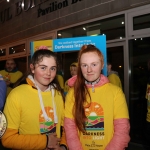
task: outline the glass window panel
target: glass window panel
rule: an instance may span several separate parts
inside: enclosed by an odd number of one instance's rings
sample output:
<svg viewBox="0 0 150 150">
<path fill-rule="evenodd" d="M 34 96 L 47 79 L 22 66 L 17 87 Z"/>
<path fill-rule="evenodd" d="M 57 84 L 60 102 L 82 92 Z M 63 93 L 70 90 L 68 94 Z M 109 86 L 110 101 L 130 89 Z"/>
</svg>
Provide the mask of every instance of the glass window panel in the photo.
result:
<svg viewBox="0 0 150 150">
<path fill-rule="evenodd" d="M 63 30 L 58 31 L 58 38 L 78 37 L 84 36 L 101 35 L 105 34 L 107 39 L 107 40 L 120 39 L 121 39 L 125 37 L 125 20 L 124 15 L 121 15 L 113 17 L 110 18 L 97 21 L 90 23 L 85 24 L 75 27 L 70 28 Z"/>
<path fill-rule="evenodd" d="M 25 44 L 20 44 L 22 45 L 13 46 L 9 48 L 9 54 L 14 54 L 24 52 L 26 51 L 25 46 Z"/>
<path fill-rule="evenodd" d="M 146 91 L 147 84 L 149 76 L 148 65 L 148 60 L 150 60 L 150 37 L 146 37 L 148 38 L 142 38 L 134 39 L 129 41 L 129 50 L 130 58 L 129 56 L 130 62 L 130 76 L 129 102 L 130 119 L 131 127 L 131 133 L 130 131 L 131 137 L 131 141 L 136 142 L 144 142 L 145 138 L 144 133 L 146 119 L 147 107 L 147 100 L 145 99 Z"/>
<path fill-rule="evenodd" d="M 5 68 L 6 60 L 1 60 L 0 63 L 0 70 L 4 70 Z"/>
<path fill-rule="evenodd" d="M 107 61 L 111 63 L 112 65 L 112 70 L 116 72 L 117 74 L 118 72 L 118 75 L 121 81 L 122 85 L 122 89 L 124 90 L 124 64 L 123 53 L 124 47 L 122 46 L 114 46 L 116 47 L 111 47 L 107 48 Z"/>
<path fill-rule="evenodd" d="M 78 52 L 79 51 L 73 51 L 75 52 L 64 53 L 64 79 L 65 81 L 69 79 L 70 78 L 71 78 L 70 70 L 70 66 L 73 62 L 77 62 Z"/>
<path fill-rule="evenodd" d="M 15 60 L 18 70 L 24 73 L 26 73 L 27 69 L 26 71 L 27 67 L 27 57 L 19 57 L 21 58 L 16 58 Z"/>
<path fill-rule="evenodd" d="M 6 54 L 6 49 L 0 49 L 0 56 L 5 56 Z"/>
<path fill-rule="evenodd" d="M 133 30 L 138 30 L 143 29 L 150 28 L 150 14 L 145 14 L 147 15 L 136 16 L 138 17 L 133 17 Z"/>
</svg>

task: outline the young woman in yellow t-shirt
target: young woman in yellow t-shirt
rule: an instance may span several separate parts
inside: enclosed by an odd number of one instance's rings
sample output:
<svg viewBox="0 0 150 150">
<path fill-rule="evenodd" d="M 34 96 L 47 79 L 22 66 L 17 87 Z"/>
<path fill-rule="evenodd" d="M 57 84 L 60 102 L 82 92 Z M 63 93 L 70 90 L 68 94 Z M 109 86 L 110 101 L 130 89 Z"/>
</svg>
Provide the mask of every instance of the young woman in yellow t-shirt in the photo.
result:
<svg viewBox="0 0 150 150">
<path fill-rule="evenodd" d="M 44 47 L 44 48 L 37 50 L 34 54 L 32 58 L 30 66 L 31 72 L 27 79 L 27 84 L 23 84 L 13 89 L 7 98 L 6 104 L 4 109 L 4 113 L 7 119 L 8 125 L 6 132 L 2 138 L 2 143 L 5 147 L 13 149 L 22 150 L 43 150 L 52 148 L 58 150 L 66 149 L 65 140 L 65 136 L 61 137 L 61 126 L 63 126 L 64 108 L 64 101 L 63 90 L 62 92 L 60 86 L 58 83 L 56 78 L 56 74 L 58 66 L 57 59 L 55 53 L 49 50 Z"/>
<path fill-rule="evenodd" d="M 130 139 L 129 135 L 129 131 L 130 127 L 129 120 L 128 110 L 124 94 L 120 88 L 110 83 L 109 82 L 108 78 L 101 74 L 101 70 L 103 69 L 104 63 L 103 56 L 100 50 L 93 45 L 84 45 L 79 52 L 78 59 L 78 67 L 77 76 L 72 77 L 68 82 L 69 86 L 72 86 L 68 93 L 66 97 L 65 108 L 65 116 L 64 127 L 66 132 L 66 136 L 67 142 L 69 149 L 74 150 L 124 150 L 128 145 Z"/>
</svg>

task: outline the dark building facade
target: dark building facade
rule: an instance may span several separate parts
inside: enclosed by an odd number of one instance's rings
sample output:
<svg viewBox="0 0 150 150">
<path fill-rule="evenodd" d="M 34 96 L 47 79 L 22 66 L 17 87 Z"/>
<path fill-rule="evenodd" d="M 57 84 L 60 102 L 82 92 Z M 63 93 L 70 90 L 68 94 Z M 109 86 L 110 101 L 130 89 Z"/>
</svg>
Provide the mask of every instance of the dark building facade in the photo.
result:
<svg viewBox="0 0 150 150">
<path fill-rule="evenodd" d="M 11 0 L 8 2 L 5 0 L 1 0 L 0 3 L 0 69 L 3 69 L 5 62 L 8 58 L 15 58 L 18 63 L 18 67 L 22 72 L 26 72 L 30 59 L 30 41 L 41 40 L 60 38 L 77 37 L 83 36 L 98 35 L 105 34 L 107 39 L 107 56 L 113 63 L 113 69 L 118 72 L 121 79 L 129 108 L 131 127 L 131 142 L 144 145 L 144 127 L 146 119 L 147 103 L 145 98 L 146 88 L 148 77 L 148 72 L 147 63 L 150 58 L 150 0 Z M 69 77 L 68 73 L 69 71 L 67 65 L 76 60 L 77 52 L 72 53 L 67 53 L 59 54 L 60 60 L 63 61 L 61 68 L 63 70 L 65 80 Z"/>
</svg>

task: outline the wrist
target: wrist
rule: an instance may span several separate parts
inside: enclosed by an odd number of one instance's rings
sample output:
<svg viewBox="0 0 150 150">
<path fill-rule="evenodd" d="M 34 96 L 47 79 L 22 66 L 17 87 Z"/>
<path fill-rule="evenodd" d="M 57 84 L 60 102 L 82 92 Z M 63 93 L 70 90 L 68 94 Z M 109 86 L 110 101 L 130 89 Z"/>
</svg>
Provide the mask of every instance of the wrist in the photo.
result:
<svg viewBox="0 0 150 150">
<path fill-rule="evenodd" d="M 67 146 L 63 144 L 60 144 L 60 146 L 62 149 L 63 150 L 67 150 Z"/>
<path fill-rule="evenodd" d="M 46 144 L 46 149 L 48 147 L 48 143 L 49 139 L 48 135 L 46 135 L 46 141 L 47 139 Z"/>
</svg>

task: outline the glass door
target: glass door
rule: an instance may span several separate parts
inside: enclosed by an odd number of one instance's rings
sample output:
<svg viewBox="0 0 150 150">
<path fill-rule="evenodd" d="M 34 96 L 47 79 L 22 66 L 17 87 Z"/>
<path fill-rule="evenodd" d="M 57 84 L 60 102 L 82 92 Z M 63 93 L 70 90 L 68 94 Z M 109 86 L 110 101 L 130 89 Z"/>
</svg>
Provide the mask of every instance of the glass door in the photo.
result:
<svg viewBox="0 0 150 150">
<path fill-rule="evenodd" d="M 129 64 L 131 72 L 130 75 L 130 80 L 129 101 L 129 105 L 131 130 L 131 140 L 132 142 L 136 142 L 144 144 L 149 144 L 146 139 L 146 131 L 147 133 L 146 127 L 147 109 L 149 109 L 149 104 L 145 96 L 146 96 L 147 83 L 148 84 L 149 83 L 150 75 L 150 36 L 148 37 L 142 37 L 135 39 L 133 39 L 129 40 L 129 56 L 130 64 Z"/>
<path fill-rule="evenodd" d="M 112 70 L 117 72 L 121 81 L 123 90 L 126 96 L 127 102 L 128 104 L 128 85 L 129 87 L 128 78 L 128 71 L 125 70 L 128 70 L 128 64 L 127 59 L 125 59 L 127 56 L 127 52 L 125 50 L 125 42 L 118 42 L 116 43 L 108 43 L 107 46 L 107 61 L 110 62 L 111 62 L 112 66 Z"/>
</svg>

